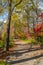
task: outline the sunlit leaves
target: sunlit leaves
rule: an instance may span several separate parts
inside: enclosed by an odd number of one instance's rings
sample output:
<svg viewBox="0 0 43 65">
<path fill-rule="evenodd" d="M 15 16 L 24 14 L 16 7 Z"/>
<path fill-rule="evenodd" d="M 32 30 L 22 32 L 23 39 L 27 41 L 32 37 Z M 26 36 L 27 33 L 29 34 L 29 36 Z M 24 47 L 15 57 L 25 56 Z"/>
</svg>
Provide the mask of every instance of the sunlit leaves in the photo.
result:
<svg viewBox="0 0 43 65">
<path fill-rule="evenodd" d="M 13 21 L 17 20 L 18 19 L 18 15 L 15 13 L 13 13 L 11 19 Z"/>
<path fill-rule="evenodd" d="M 16 36 L 17 34 L 20 38 L 21 37 L 25 36 L 25 32 L 24 34 L 25 28 L 25 22 L 24 25 L 21 21 L 20 23 L 20 20 L 16 21 L 15 20 L 14 25 L 15 32 L 14 35 L 16 32 Z"/>
</svg>

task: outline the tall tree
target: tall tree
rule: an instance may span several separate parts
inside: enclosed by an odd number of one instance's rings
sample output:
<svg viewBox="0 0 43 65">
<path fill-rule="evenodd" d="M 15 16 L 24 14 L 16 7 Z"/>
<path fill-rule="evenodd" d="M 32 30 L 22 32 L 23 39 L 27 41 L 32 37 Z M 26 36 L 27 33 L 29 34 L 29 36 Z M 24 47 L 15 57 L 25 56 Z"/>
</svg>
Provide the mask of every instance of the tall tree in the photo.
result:
<svg viewBox="0 0 43 65">
<path fill-rule="evenodd" d="M 8 21 L 7 33 L 6 44 L 6 51 L 10 50 L 9 49 L 9 45 L 10 33 L 10 29 L 11 17 L 13 11 L 15 7 L 21 3 L 23 1 L 21 0 L 16 4 L 15 4 L 13 8 L 12 7 L 12 0 L 8 0 L 8 4 L 9 10 Z"/>
</svg>

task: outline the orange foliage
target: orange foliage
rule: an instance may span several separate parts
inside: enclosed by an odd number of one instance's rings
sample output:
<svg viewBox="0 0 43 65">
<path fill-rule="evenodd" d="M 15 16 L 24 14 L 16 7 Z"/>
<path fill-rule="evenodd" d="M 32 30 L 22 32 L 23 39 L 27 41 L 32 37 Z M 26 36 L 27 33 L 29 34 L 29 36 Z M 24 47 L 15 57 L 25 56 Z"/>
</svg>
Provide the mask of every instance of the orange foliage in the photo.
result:
<svg viewBox="0 0 43 65">
<path fill-rule="evenodd" d="M 34 32 L 37 34 L 41 33 L 42 31 L 43 33 L 43 24 L 36 24 L 34 28 Z"/>
</svg>

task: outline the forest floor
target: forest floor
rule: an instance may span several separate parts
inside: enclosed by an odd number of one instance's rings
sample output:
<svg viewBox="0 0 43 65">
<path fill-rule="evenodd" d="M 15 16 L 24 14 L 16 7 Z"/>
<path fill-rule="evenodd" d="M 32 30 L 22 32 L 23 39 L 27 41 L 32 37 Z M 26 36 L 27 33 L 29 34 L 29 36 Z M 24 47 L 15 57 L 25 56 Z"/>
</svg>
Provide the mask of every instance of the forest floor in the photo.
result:
<svg viewBox="0 0 43 65">
<path fill-rule="evenodd" d="M 9 64 L 12 65 L 43 65 L 43 50 L 42 48 L 41 50 L 39 45 L 33 45 L 31 49 L 30 46 L 31 45 L 24 43 L 26 42 L 21 41 L 17 41 L 15 42 L 17 45 L 18 46 L 14 48 L 16 49 L 13 50 L 14 53 L 12 55 L 8 56 L 7 62 L 11 63 Z"/>
<path fill-rule="evenodd" d="M 8 56 L 6 56 L 6 59 L 8 63 L 9 63 L 10 65 L 43 65 L 43 49 L 40 49 L 40 46 L 39 45 L 33 45 L 32 48 L 30 48 L 30 45 L 25 43 L 25 42 L 22 41 L 15 41 L 15 43 L 17 45 L 15 48 L 12 49 L 10 55 L 8 54 Z M 8 52 L 9 53 L 10 51 Z M 7 54 L 6 54 L 7 55 Z"/>
</svg>

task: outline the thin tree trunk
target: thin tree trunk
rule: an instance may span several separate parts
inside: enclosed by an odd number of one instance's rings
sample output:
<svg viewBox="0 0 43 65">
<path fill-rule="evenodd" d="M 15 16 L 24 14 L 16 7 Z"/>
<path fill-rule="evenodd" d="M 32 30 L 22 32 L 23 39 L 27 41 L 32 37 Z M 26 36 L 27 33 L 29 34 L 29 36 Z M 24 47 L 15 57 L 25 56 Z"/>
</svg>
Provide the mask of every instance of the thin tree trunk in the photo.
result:
<svg viewBox="0 0 43 65">
<path fill-rule="evenodd" d="M 6 43 L 6 51 L 9 51 L 9 47 L 10 35 L 10 29 L 11 17 L 12 12 L 11 9 L 12 5 L 11 7 L 12 0 L 8 0 L 9 11 L 8 20 L 7 30 L 7 34 Z"/>
<path fill-rule="evenodd" d="M 25 13 L 27 13 L 27 21 L 28 33 L 29 35 L 29 12 L 31 11 Z M 27 7 L 28 9 L 28 6 Z"/>
</svg>

